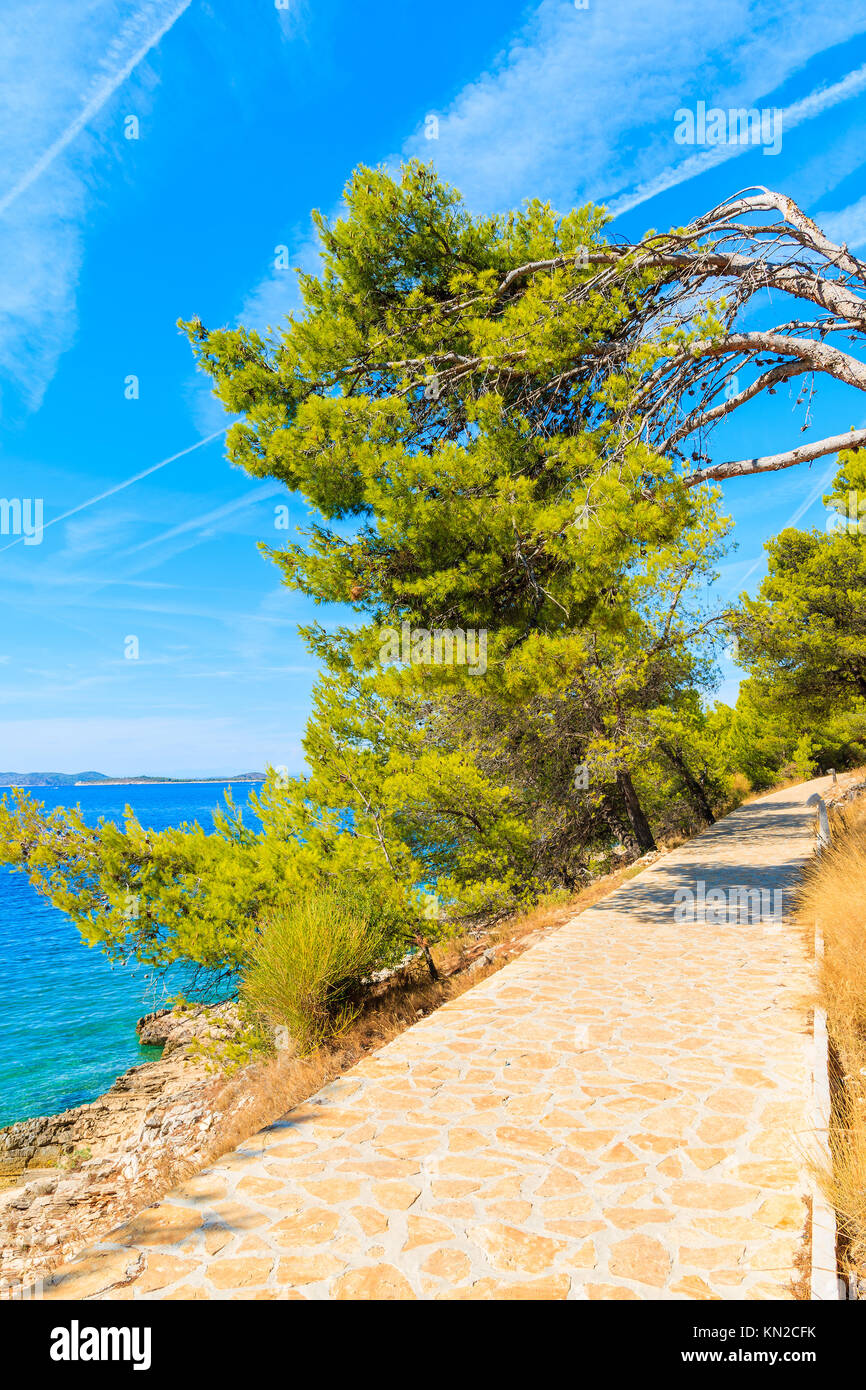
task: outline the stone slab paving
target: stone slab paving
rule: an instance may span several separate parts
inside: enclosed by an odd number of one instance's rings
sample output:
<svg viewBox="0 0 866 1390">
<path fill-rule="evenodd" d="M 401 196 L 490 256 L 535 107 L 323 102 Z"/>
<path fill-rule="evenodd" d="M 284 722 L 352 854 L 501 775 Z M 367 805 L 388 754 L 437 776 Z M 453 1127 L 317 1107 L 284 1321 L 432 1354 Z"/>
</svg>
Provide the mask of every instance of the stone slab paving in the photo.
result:
<svg viewBox="0 0 866 1390">
<path fill-rule="evenodd" d="M 745 806 L 578 916 L 490 978 L 434 1013 L 58 1272 L 45 1288 L 46 1298 L 171 1299 L 786 1299 L 808 1253 L 806 1152 L 810 1143 L 810 951 L 795 926 L 780 921 L 678 922 L 673 915 L 676 890 L 791 889 L 813 846 L 813 814 L 804 803 L 826 778 Z"/>
</svg>

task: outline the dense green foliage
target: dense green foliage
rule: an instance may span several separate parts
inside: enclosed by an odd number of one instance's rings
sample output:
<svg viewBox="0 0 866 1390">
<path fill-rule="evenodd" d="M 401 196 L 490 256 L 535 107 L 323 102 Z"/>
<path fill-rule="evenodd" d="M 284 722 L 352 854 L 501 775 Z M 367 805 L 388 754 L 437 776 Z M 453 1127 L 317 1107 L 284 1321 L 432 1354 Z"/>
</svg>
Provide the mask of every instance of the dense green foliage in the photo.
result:
<svg viewBox="0 0 866 1390">
<path fill-rule="evenodd" d="M 826 531 L 787 529 L 767 543 L 768 573 L 754 599 L 744 595 L 739 610 L 730 618 L 741 662 L 749 671 L 750 679 L 742 686 L 736 712 L 727 717 L 728 757 L 757 785 L 764 785 L 781 774 L 807 776 L 814 772 L 866 762 L 866 551 L 863 544 L 866 521 L 861 520 L 858 499 L 866 499 L 866 465 L 860 452 L 841 453 L 839 471 L 824 502 L 832 511 Z"/>
<path fill-rule="evenodd" d="M 770 575 L 758 597 L 729 619 L 752 675 L 736 708 L 705 707 L 724 621 L 707 609 L 707 590 L 728 529 L 712 490 L 686 487 L 679 467 L 623 431 L 621 403 L 665 346 L 628 339 L 634 298 L 652 277 L 620 258 L 617 279 L 581 295 L 588 249 L 604 247 L 604 214 L 591 206 L 559 218 L 538 202 L 506 217 L 478 219 L 423 165 L 410 164 L 399 179 L 360 168 L 346 190 L 346 215 L 332 225 L 317 216 L 323 260 L 320 276 L 301 276 L 303 311 L 270 334 L 184 325 L 217 396 L 239 419 L 228 434 L 229 459 L 255 475 L 276 477 L 304 498 L 320 519 L 284 550 L 267 549 L 289 586 L 341 609 L 342 625 L 312 626 L 303 633 L 322 670 L 304 743 L 308 771 L 290 779 L 270 773 L 248 826 L 230 804 L 211 836 L 196 827 L 148 833 L 134 820 L 88 830 L 75 810 L 45 814 L 27 796 L 0 808 L 0 861 L 20 868 L 104 950 L 160 966 L 182 958 L 213 974 L 249 963 L 264 922 L 286 921 L 283 906 L 335 886 L 367 901 L 382 962 L 477 918 L 503 914 L 549 890 L 573 887 L 624 852 L 650 850 L 658 833 L 692 833 L 747 785 L 765 786 L 782 772 L 860 757 L 860 614 L 863 568 L 856 537 L 785 533 L 770 545 Z M 622 340 L 621 369 L 598 376 L 589 367 L 595 348 Z M 693 331 L 714 332 L 711 307 Z M 518 269 L 540 260 L 551 264 L 528 277 Z"/>
<path fill-rule="evenodd" d="M 568 877 L 579 866 L 570 850 L 586 845 L 586 806 L 574 807 L 573 768 L 589 765 L 590 801 L 605 827 L 646 849 L 654 842 L 634 781 L 654 751 L 651 710 L 686 698 L 698 666 L 706 667 L 711 633 L 697 601 L 726 531 L 707 490 L 687 490 L 670 462 L 653 454 L 635 434 L 609 466 L 611 446 L 621 444 L 618 405 L 629 384 L 626 371 L 599 379 L 572 370 L 576 352 L 626 334 L 631 303 L 627 273 L 606 290 L 575 299 L 575 287 L 592 278 L 588 253 L 603 243 L 604 216 L 588 207 L 559 218 L 538 202 L 506 217 L 472 219 L 456 194 L 415 162 L 397 183 L 382 171 L 357 170 L 346 191 L 346 216 L 331 225 L 317 218 L 324 260 L 321 277 L 301 276 L 304 312 L 266 339 L 242 329 L 209 331 L 196 319 L 185 326 L 222 402 L 245 417 L 229 431 L 229 456 L 253 474 L 275 476 L 303 494 L 323 518 L 301 540 L 272 555 L 289 584 L 323 602 L 352 603 L 358 620 L 332 633 L 312 629 L 306 636 L 327 670 L 324 703 L 343 703 L 351 684 L 373 672 L 377 696 L 397 706 L 435 704 L 429 756 L 471 761 L 495 779 L 488 794 L 523 824 L 481 878 L 497 891 L 529 885 L 521 843 L 529 827 L 507 748 L 480 747 L 465 719 L 473 703 L 484 709 L 485 722 L 470 721 L 482 742 L 489 717 L 517 737 L 537 737 L 539 719 L 568 728 L 552 808 L 566 827 L 567 855 L 541 865 L 542 879 Z M 485 633 L 485 679 L 471 683 L 466 670 L 423 661 L 382 672 L 383 631 L 407 623 L 411 630 Z M 527 278 L 514 268 L 549 259 L 549 271 Z M 482 812 L 483 856 L 494 823 Z M 328 787 L 316 786 L 314 800 L 332 806 Z M 646 270 L 633 274 L 635 292 L 651 278 Z M 534 835 L 529 868 L 538 868 L 538 835 Z M 316 718 L 316 738 L 328 740 L 327 725 Z"/>
<path fill-rule="evenodd" d="M 768 545 L 768 574 L 756 600 L 745 599 L 742 614 L 736 622 L 740 650 L 755 680 L 773 692 L 775 699 L 817 719 L 853 706 L 866 698 L 866 553 L 857 506 L 848 499 L 866 498 L 866 465 L 857 452 L 841 455 L 841 467 L 825 503 L 837 510 L 837 519 L 828 533 L 785 530 Z"/>
</svg>

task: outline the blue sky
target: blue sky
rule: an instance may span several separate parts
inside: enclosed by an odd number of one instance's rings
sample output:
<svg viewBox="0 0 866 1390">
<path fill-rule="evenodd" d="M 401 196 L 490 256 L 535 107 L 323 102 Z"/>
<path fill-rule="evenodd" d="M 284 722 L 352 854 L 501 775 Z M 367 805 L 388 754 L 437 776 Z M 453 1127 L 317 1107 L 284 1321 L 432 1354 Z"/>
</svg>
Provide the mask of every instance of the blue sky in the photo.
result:
<svg viewBox="0 0 866 1390">
<path fill-rule="evenodd" d="M 304 520 L 304 507 L 274 483 L 253 480 L 226 464 L 218 432 L 224 422 L 174 322 L 197 313 L 207 325 L 276 323 L 295 303 L 292 273 L 274 269 L 274 247 L 288 245 L 292 264 L 315 265 L 309 210 L 336 211 L 351 168 L 420 154 L 460 188 L 474 212 L 504 209 L 536 195 L 562 210 L 589 199 L 607 203 L 623 236 L 683 222 L 740 188 L 761 183 L 791 194 L 835 237 L 866 246 L 866 3 L 817 5 L 812 1 L 606 0 L 548 0 L 528 6 L 504 0 L 442 0 L 434 7 L 387 0 L 371 7 L 337 0 L 218 0 L 79 1 L 5 0 L 0 60 L 0 496 L 44 499 L 45 536 L 38 546 L 0 536 L 0 768 L 201 775 L 302 763 L 301 739 L 315 671 L 295 632 L 311 605 L 282 588 L 255 541 L 279 541 L 274 508 L 288 501 L 293 524 Z M 723 567 L 720 590 L 735 593 L 761 581 L 763 541 L 793 519 L 823 526 L 821 499 L 832 459 L 759 480 L 734 480 L 725 488 L 739 546 Z M 701 100 L 709 105 L 775 107 L 784 111 L 782 151 L 769 157 L 759 147 L 698 149 L 674 142 L 675 110 Z M 714 458 L 769 452 L 800 442 L 800 419 L 781 390 L 770 411 L 759 405 L 713 436 Z M 866 423 L 863 404 L 842 386 L 821 391 L 814 410 L 814 436 Z M 438 118 L 438 139 L 425 138 L 426 116 Z M 725 664 L 726 695 L 736 691 L 736 671 Z M 128 378 L 138 378 L 138 399 L 127 399 Z"/>
</svg>

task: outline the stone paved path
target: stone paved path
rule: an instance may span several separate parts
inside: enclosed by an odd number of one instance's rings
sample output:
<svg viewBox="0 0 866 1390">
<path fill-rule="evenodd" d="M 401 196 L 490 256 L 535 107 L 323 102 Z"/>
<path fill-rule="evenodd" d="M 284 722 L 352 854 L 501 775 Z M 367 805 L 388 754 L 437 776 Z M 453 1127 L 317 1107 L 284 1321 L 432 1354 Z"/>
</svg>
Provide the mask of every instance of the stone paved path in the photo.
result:
<svg viewBox="0 0 866 1390">
<path fill-rule="evenodd" d="M 678 923 L 673 919 L 676 889 L 790 889 L 813 846 L 813 816 L 804 803 L 826 780 L 778 793 L 742 808 L 565 925 L 504 969 L 418 1024 L 210 1169 L 184 1184 L 60 1272 L 44 1292 L 52 1298 L 564 1299 L 789 1298 L 799 1259 L 808 1258 L 805 1151 L 810 1142 L 810 952 L 795 927 L 780 922 Z"/>
</svg>

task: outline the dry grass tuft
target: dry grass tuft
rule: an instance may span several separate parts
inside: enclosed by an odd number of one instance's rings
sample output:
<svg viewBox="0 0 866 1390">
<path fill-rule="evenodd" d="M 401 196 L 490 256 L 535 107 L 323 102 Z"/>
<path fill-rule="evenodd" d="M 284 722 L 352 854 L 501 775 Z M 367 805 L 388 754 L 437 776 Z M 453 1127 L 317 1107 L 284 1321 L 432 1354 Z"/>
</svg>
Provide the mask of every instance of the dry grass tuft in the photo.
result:
<svg viewBox="0 0 866 1390">
<path fill-rule="evenodd" d="M 866 1276 L 866 797 L 833 814 L 833 843 L 808 869 L 799 895 L 798 918 L 811 940 L 817 922 L 824 940 L 823 958 L 819 966 L 819 1002 L 826 1012 L 831 1045 L 831 1075 L 833 1102 L 830 1137 L 832 1171 L 821 1175 L 826 1195 L 836 1210 L 843 1267 L 847 1273 Z"/>
<path fill-rule="evenodd" d="M 352 907 L 346 897 L 332 890 L 298 895 L 274 908 L 264 919 L 241 984 L 241 998 L 253 1014 L 273 1025 L 286 1026 L 299 1052 L 306 1055 L 321 1045 L 328 1036 L 343 1034 L 361 1010 L 355 998 L 361 980 L 378 966 L 386 949 L 385 928 Z"/>
<path fill-rule="evenodd" d="M 743 803 L 751 794 L 753 790 L 751 781 L 742 773 L 735 773 L 730 780 L 730 793 L 732 806 L 737 806 Z"/>
</svg>

